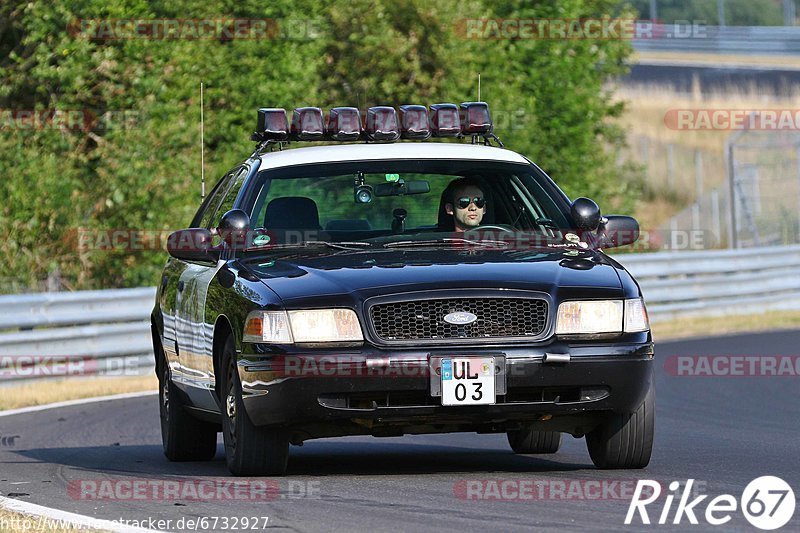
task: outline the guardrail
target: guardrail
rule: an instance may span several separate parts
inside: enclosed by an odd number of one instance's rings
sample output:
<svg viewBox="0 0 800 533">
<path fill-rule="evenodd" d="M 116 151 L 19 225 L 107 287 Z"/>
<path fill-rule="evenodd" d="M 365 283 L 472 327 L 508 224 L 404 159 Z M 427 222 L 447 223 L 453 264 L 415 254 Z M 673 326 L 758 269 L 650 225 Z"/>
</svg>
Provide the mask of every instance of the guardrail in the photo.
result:
<svg viewBox="0 0 800 533">
<path fill-rule="evenodd" d="M 153 365 L 149 318 L 155 295 L 155 288 L 0 296 L 0 382 L 15 382 L 53 376 L 96 374 L 125 375 L 151 373 Z M 615 259 L 625 266 L 638 280 L 643 290 L 652 323 L 683 317 L 757 313 L 767 310 L 800 309 L 800 245 L 793 246 L 730 250 L 616 255 Z"/>
<path fill-rule="evenodd" d="M 718 316 L 757 313 L 770 310 L 800 309 L 800 244 L 791 246 L 753 248 L 736 250 L 722 250 L 620 255 L 614 257 L 631 272 L 640 284 L 652 322 L 695 316 Z"/>
<path fill-rule="evenodd" d="M 0 383 L 51 377 L 94 375 L 128 376 L 152 373 L 153 363 L 149 316 L 155 300 L 155 287 L 116 290 L 0 296 Z"/>
<path fill-rule="evenodd" d="M 800 52 L 800 27 L 768 26 L 691 26 L 688 22 L 683 25 L 659 24 L 653 25 L 652 38 L 633 39 L 633 46 L 638 51 L 683 52 L 754 55 L 778 55 L 797 56 Z"/>
</svg>

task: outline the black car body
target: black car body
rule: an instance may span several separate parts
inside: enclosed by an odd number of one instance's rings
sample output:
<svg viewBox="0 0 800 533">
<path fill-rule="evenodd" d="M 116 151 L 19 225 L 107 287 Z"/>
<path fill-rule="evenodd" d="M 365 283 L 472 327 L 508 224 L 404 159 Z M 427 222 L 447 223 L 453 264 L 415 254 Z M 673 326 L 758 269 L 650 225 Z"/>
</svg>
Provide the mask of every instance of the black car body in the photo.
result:
<svg viewBox="0 0 800 533">
<path fill-rule="evenodd" d="M 438 143 L 401 143 L 316 147 L 254 154 L 223 177 L 198 211 L 190 229 L 175 233 L 151 321 L 157 370 L 161 384 L 161 413 L 165 452 L 171 460 L 209 459 L 215 452 L 217 432 L 223 430 L 228 464 L 233 474 L 279 474 L 285 471 L 288 445 L 315 438 L 363 434 L 378 436 L 465 431 L 504 432 L 516 453 L 554 453 L 563 433 L 586 438 L 592 458 L 600 468 L 641 468 L 649 463 L 653 431 L 653 345 L 639 286 L 629 273 L 601 249 L 635 241 L 639 228 L 630 217 L 601 217 L 595 204 L 583 198 L 572 203 L 538 167 L 513 151 L 479 145 Z M 481 181 L 493 216 L 472 232 L 455 234 L 443 212 L 447 199 L 435 189 L 451 179 L 466 176 Z M 476 380 L 467 392 L 483 404 L 453 405 L 465 391 L 449 384 L 451 365 L 468 367 L 494 364 L 494 398 L 484 398 Z M 341 218 L 362 209 L 349 186 L 388 194 L 372 201 L 363 219 Z M 618 329 L 565 334 L 561 321 L 583 329 L 597 315 Z M 347 331 L 349 341 L 313 341 L 318 331 Z M 427 185 L 412 193 L 409 177 L 425 176 Z M 409 227 L 408 220 L 422 220 L 433 207 L 430 223 Z M 261 341 L 269 332 L 285 341 Z M 229 236 L 245 234 L 246 245 Z M 444 388 L 452 398 L 443 406 Z"/>
</svg>

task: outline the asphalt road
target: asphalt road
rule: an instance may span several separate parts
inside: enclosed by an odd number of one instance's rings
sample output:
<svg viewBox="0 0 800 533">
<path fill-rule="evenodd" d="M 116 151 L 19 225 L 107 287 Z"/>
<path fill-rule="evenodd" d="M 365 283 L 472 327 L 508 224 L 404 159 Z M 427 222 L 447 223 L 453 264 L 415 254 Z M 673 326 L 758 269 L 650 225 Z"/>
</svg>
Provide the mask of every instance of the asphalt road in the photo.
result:
<svg viewBox="0 0 800 533">
<path fill-rule="evenodd" d="M 0 493 L 37 504 L 106 519 L 135 520 L 227 517 L 229 528 L 236 517 L 269 517 L 268 527 L 300 531 L 472 531 L 481 530 L 504 531 L 557 529 L 578 531 L 622 529 L 632 490 L 638 479 L 660 480 L 665 488 L 672 481 L 696 480 L 696 493 L 709 495 L 697 508 L 700 525 L 692 526 L 684 515 L 680 526 L 663 526 L 659 529 L 755 531 L 738 510 L 726 525 L 714 529 L 702 518 L 707 502 L 716 495 L 730 494 L 738 499 L 748 482 L 763 475 L 781 476 L 800 495 L 800 428 L 800 376 L 724 377 L 688 377 L 669 374 L 676 355 L 800 355 L 800 330 L 657 344 L 657 432 L 653 461 L 642 471 L 598 471 L 592 466 L 583 440 L 565 437 L 560 453 L 552 456 L 514 456 L 502 435 L 461 434 L 378 439 L 366 437 L 312 441 L 292 450 L 287 478 L 251 481 L 256 499 L 199 501 L 164 499 L 156 488 L 141 493 L 145 498 L 128 498 L 124 489 L 133 481 L 154 480 L 153 487 L 164 487 L 163 480 L 182 481 L 181 492 L 197 486 L 198 481 L 223 483 L 229 480 L 220 445 L 216 460 L 205 463 L 168 463 L 161 452 L 156 396 L 100 403 L 0 418 L 0 436 L 19 435 L 12 446 L 0 447 Z M 112 486 L 123 499 L 82 499 L 81 492 L 101 496 Z M 658 521 L 665 495 L 649 508 L 652 521 Z M 783 530 L 800 531 L 800 508 Z M 652 530 L 637 518 L 627 529 Z M 668 519 L 671 523 L 680 495 L 676 495 Z M 224 530 L 221 518 L 215 530 Z"/>
</svg>

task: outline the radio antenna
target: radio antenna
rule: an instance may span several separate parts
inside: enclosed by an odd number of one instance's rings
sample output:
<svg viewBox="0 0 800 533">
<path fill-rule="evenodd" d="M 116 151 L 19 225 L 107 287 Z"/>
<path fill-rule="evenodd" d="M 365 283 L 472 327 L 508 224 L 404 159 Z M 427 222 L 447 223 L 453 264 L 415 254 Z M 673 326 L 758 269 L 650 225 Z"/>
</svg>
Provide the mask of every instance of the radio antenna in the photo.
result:
<svg viewBox="0 0 800 533">
<path fill-rule="evenodd" d="M 201 153 L 201 200 L 205 198 L 205 189 L 204 166 L 204 86 L 202 81 L 200 84 L 200 121 Z"/>
<path fill-rule="evenodd" d="M 481 102 L 481 77 L 480 73 L 478 73 L 477 78 L 478 96 L 477 101 Z"/>
</svg>

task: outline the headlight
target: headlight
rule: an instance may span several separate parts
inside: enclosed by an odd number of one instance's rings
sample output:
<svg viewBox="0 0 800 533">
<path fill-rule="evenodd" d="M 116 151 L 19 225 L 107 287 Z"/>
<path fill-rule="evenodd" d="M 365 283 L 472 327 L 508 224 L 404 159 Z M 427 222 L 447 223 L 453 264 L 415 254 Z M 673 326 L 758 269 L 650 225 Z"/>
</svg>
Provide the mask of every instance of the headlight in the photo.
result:
<svg viewBox="0 0 800 533">
<path fill-rule="evenodd" d="M 614 333 L 621 333 L 623 325 L 623 300 L 591 300 L 589 301 L 571 301 L 563 302 L 559 305 L 556 330 L 556 334 L 561 335 Z"/>
<path fill-rule="evenodd" d="M 602 334 L 607 333 L 640 332 L 649 330 L 649 323 L 646 310 L 642 299 L 615 300 L 566 301 L 559 305 L 556 330 L 556 334 L 561 335 Z"/>
<path fill-rule="evenodd" d="M 349 309 L 326 309 L 320 310 L 277 311 L 255 311 L 249 314 L 246 321 L 243 340 L 249 342 L 285 344 L 302 343 L 357 342 L 364 341 L 359 321 L 355 312 Z"/>
</svg>

